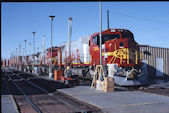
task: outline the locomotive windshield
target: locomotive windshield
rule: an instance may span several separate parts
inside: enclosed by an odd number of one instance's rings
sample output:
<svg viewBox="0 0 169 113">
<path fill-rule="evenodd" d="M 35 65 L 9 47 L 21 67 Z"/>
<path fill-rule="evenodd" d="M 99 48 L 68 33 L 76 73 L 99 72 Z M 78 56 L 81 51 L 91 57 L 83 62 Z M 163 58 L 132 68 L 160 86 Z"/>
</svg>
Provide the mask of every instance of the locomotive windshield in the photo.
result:
<svg viewBox="0 0 169 113">
<path fill-rule="evenodd" d="M 103 34 L 102 43 L 103 45 L 106 41 L 114 39 L 119 39 L 120 38 L 120 34 Z"/>
<path fill-rule="evenodd" d="M 132 33 L 127 30 L 123 30 L 125 31 L 121 32 L 122 36 L 122 38 L 129 38 L 134 40 L 133 35 Z"/>
<path fill-rule="evenodd" d="M 102 43 L 103 45 L 106 41 L 114 39 L 119 39 L 120 38 L 120 34 L 103 34 L 102 37 Z M 93 43 L 95 43 L 95 44 L 99 45 L 100 41 L 100 36 L 98 35 L 92 38 L 93 39 Z"/>
</svg>

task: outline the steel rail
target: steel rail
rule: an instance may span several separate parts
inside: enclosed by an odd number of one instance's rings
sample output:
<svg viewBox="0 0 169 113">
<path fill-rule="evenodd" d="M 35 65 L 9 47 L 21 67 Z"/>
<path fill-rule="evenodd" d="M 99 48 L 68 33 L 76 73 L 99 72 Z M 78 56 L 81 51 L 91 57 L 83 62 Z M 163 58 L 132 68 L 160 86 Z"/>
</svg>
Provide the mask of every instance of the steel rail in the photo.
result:
<svg viewBox="0 0 169 113">
<path fill-rule="evenodd" d="M 65 101 L 64 100 L 57 97 L 53 94 L 52 94 L 48 91 L 40 87 L 33 83 L 18 75 L 15 75 L 19 77 L 28 83 L 34 86 L 35 87 L 36 87 L 48 94 L 54 98 L 59 100 L 59 101 L 64 103 L 69 106 L 74 108 L 75 109 L 79 111 L 81 111 L 81 113 L 83 113 L 87 112 L 85 109 L 79 108 Z"/>
<path fill-rule="evenodd" d="M 32 106 L 38 113 L 42 113 L 42 112 L 35 104 L 22 90 L 23 89 L 19 88 L 19 86 L 13 81 L 11 77 L 10 77 L 6 74 L 9 79 L 10 82 L 10 79 L 15 86 L 16 86 L 26 99 Z"/>
</svg>

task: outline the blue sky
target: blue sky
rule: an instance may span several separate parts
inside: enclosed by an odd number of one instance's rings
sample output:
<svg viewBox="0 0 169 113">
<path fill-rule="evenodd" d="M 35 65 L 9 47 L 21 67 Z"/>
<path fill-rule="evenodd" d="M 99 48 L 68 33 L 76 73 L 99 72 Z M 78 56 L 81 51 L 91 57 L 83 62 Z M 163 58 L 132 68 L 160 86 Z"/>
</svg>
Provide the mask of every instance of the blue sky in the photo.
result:
<svg viewBox="0 0 169 113">
<path fill-rule="evenodd" d="M 45 35 L 45 48 L 50 47 L 50 41 L 51 23 L 49 15 L 55 15 L 53 23 L 53 45 L 55 46 L 60 45 L 68 40 L 68 18 L 72 17 L 73 20 L 72 25 L 72 41 L 77 40 L 79 37 L 86 36 L 95 32 L 99 32 L 100 30 L 99 2 L 2 2 L 1 7 L 1 54 L 2 58 L 9 58 L 12 52 L 18 48 L 21 41 L 22 47 L 25 47 L 24 40 L 27 40 L 27 54 L 28 52 L 28 42 L 33 43 L 33 31 L 37 32 L 35 36 L 36 38 L 35 42 L 37 51 L 37 46 L 41 51 L 41 47 L 43 35 Z M 134 35 L 136 41 L 140 44 L 144 44 L 153 46 L 169 48 L 169 2 L 140 2 L 102 2 L 102 28 L 104 31 L 107 27 L 107 10 L 111 11 L 110 12 L 110 28 L 122 28 L 129 29 Z M 32 46 L 31 52 L 33 52 L 33 48 Z"/>
</svg>

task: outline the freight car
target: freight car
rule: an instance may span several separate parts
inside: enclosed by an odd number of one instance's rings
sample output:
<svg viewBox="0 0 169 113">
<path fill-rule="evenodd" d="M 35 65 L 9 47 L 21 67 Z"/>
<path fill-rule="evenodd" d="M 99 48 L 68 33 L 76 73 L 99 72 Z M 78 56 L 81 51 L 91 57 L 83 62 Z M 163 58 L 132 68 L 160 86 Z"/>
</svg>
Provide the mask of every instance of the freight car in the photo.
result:
<svg viewBox="0 0 169 113">
<path fill-rule="evenodd" d="M 38 52 L 35 54 L 33 54 L 25 56 L 18 56 L 12 57 L 10 58 L 11 64 L 11 66 L 16 67 L 18 70 L 23 71 L 27 71 L 32 73 L 41 74 L 48 74 L 49 69 L 48 68 L 50 64 L 50 54 L 51 48 L 49 48 L 42 51 L 43 52 Z M 58 65 L 58 64 L 56 60 L 57 60 L 57 50 L 56 52 L 57 47 L 52 47 L 52 63 L 54 68 L 59 66 Z"/>
</svg>

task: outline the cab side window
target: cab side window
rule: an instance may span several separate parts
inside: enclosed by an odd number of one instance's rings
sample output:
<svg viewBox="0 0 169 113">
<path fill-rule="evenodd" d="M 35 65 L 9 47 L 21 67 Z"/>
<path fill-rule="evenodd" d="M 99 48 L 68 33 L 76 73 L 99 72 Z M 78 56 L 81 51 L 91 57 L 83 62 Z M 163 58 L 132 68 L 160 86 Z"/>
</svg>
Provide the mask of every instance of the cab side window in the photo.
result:
<svg viewBox="0 0 169 113">
<path fill-rule="evenodd" d="M 92 38 L 92 44 L 97 44 L 97 36 L 93 37 Z"/>
</svg>

